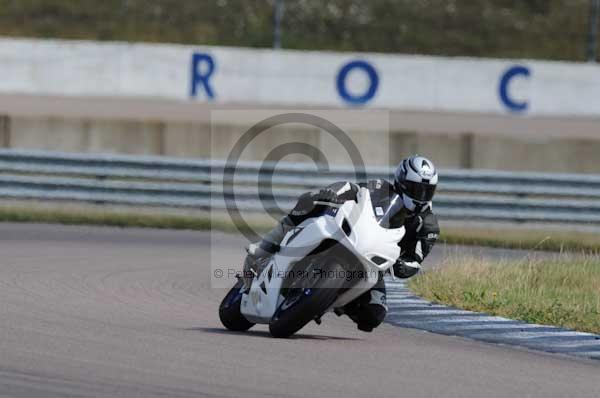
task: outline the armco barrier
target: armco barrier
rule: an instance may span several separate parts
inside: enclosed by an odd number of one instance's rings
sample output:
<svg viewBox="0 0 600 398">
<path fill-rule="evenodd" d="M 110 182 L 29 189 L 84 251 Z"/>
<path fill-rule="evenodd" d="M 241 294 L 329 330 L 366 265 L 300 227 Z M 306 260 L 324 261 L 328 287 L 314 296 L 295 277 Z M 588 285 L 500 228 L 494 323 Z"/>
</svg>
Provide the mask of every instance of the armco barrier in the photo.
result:
<svg viewBox="0 0 600 398">
<path fill-rule="evenodd" d="M 196 208 L 201 209 L 225 209 L 227 190 L 222 189 L 226 162 L 219 160 L 198 160 L 140 156 L 83 154 L 10 150 L 0 150 L 0 198 L 76 201 L 99 203 Z M 600 224 L 600 177 L 590 175 L 504 172 L 476 170 L 442 170 L 435 205 L 436 212 L 444 219 L 500 220 L 522 222 L 548 222 Z M 239 162 L 236 167 L 234 191 L 237 207 L 250 211 L 289 209 L 301 193 L 335 181 L 356 179 L 352 167 L 335 167 L 319 172 L 313 164 Z M 367 169 L 369 178 L 390 178 L 392 169 L 379 167 Z M 259 191 L 271 183 L 275 200 L 259 200 Z M 266 181 L 258 177 L 261 171 L 273 176 Z"/>
</svg>

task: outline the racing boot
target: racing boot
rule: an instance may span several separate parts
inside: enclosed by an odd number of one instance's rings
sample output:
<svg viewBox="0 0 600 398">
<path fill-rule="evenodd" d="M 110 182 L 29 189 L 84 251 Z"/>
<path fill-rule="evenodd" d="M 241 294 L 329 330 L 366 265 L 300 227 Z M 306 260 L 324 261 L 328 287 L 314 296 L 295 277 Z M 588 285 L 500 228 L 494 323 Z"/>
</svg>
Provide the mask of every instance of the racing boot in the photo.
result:
<svg viewBox="0 0 600 398">
<path fill-rule="evenodd" d="M 294 225 L 288 216 L 284 216 L 273 229 L 266 234 L 261 241 L 249 244 L 246 248 L 247 254 L 244 262 L 243 273 L 243 279 L 245 288 L 249 289 L 254 277 L 259 275 L 267 265 L 271 257 L 280 250 L 280 244 L 287 233 L 294 228 Z"/>
</svg>

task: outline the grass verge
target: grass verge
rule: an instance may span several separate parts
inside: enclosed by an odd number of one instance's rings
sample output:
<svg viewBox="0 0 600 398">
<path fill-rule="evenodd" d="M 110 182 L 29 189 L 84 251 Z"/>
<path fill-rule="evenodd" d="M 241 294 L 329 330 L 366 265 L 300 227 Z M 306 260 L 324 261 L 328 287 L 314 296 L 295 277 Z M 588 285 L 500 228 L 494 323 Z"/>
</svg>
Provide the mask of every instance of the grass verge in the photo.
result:
<svg viewBox="0 0 600 398">
<path fill-rule="evenodd" d="M 450 263 L 412 279 L 408 286 L 417 294 L 431 301 L 479 312 L 484 312 L 533 323 L 560 326 L 587 332 L 600 333 L 600 258 L 589 256 L 568 257 L 563 259 L 543 260 L 526 259 L 518 262 L 488 262 L 473 258 L 456 258 L 448 260 Z"/>
<path fill-rule="evenodd" d="M 557 231 L 513 229 L 488 229 L 479 227 L 475 228 L 443 227 L 440 240 L 449 244 L 481 246 L 514 249 L 552 251 L 563 252 L 561 251 L 581 252 L 592 254 L 600 253 L 600 234 L 589 232 Z"/>
<path fill-rule="evenodd" d="M 107 211 L 88 209 L 65 210 L 55 209 L 38 209 L 10 207 L 0 209 L 0 222 L 49 223 L 71 225 L 97 225 L 119 227 L 155 228 L 161 229 L 196 230 L 209 230 L 213 229 L 228 232 L 234 232 L 238 231 L 235 225 L 224 217 L 220 218 L 214 217 L 212 220 L 210 216 L 165 215 L 147 214 L 143 213 Z M 256 230 L 263 231 L 270 227 L 264 222 L 256 222 L 250 226 Z"/>
<path fill-rule="evenodd" d="M 120 227 L 132 227 L 170 229 L 205 230 L 213 229 L 228 232 L 238 232 L 237 228 L 226 215 L 211 217 L 207 214 L 203 215 L 158 215 L 155 209 L 151 214 L 133 210 L 121 211 L 101 210 L 97 208 L 40 208 L 24 206 L 0 206 L 0 222 L 20 222 L 53 223 L 73 225 L 100 225 Z M 463 228 L 444 226 L 442 230 L 441 241 L 450 244 L 472 245 L 516 249 L 556 251 L 574 251 L 592 254 L 600 253 L 600 234 L 576 232 L 567 232 L 484 229 L 480 227 L 474 228 Z M 259 232 L 266 231 L 275 223 L 267 217 L 259 217 L 247 221 L 251 229 Z"/>
</svg>

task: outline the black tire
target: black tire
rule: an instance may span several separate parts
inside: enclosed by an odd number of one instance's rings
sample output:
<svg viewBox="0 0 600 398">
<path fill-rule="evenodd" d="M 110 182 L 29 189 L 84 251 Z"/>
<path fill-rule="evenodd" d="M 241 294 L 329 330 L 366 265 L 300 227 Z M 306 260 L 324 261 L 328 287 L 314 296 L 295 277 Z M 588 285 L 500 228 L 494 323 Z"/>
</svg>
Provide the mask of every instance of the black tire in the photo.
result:
<svg viewBox="0 0 600 398">
<path fill-rule="evenodd" d="M 290 297 L 286 297 L 272 318 L 268 328 L 273 337 L 281 338 L 285 338 L 289 337 L 298 331 L 311 321 L 320 316 L 333 304 L 345 282 L 343 275 L 344 270 L 341 265 L 331 261 L 327 266 L 322 267 L 322 270 L 326 272 L 316 279 L 310 289 L 310 295 L 306 296 L 298 295 L 294 298 L 295 302 L 288 307 L 286 306 L 289 302 Z"/>
<path fill-rule="evenodd" d="M 234 331 L 246 331 L 256 324 L 247 320 L 241 312 L 240 309 L 242 295 L 240 292 L 244 282 L 240 279 L 231 289 L 220 304 L 219 309 L 219 316 L 222 323 L 227 329 Z"/>
</svg>

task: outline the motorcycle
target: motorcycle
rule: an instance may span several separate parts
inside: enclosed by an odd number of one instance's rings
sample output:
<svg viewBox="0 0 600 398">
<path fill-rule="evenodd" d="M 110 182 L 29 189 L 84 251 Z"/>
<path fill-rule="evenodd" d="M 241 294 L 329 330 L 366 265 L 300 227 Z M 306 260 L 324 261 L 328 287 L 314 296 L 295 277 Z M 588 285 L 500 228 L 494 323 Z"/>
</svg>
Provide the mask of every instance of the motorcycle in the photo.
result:
<svg viewBox="0 0 600 398">
<path fill-rule="evenodd" d="M 227 329 L 235 331 L 246 331 L 256 324 L 268 324 L 272 337 L 289 337 L 313 320 L 320 324 L 322 315 L 333 310 L 338 315 L 343 314 L 343 307 L 369 290 L 376 284 L 380 274 L 389 271 L 393 274 L 393 266 L 400 253 L 398 243 L 405 234 L 404 227 L 393 229 L 385 228 L 385 219 L 389 219 L 399 201 L 393 199 L 385 214 L 381 208 L 374 208 L 368 188 L 360 188 L 356 201 L 348 201 L 340 205 L 315 202 L 323 208 L 321 213 L 305 221 L 287 233 L 280 245 L 280 251 L 271 257 L 261 271 L 253 277 L 250 286 L 240 277 L 235 285 L 224 298 L 219 308 L 220 320 Z"/>
</svg>

